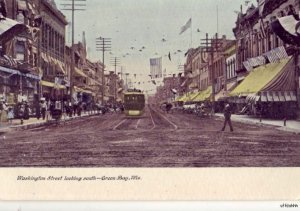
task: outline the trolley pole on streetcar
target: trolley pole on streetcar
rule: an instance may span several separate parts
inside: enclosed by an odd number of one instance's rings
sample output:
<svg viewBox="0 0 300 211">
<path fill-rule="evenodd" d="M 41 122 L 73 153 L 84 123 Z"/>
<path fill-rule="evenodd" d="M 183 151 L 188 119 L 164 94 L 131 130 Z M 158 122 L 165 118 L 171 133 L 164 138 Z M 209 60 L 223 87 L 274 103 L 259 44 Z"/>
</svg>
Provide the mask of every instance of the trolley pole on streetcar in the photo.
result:
<svg viewBox="0 0 300 211">
<path fill-rule="evenodd" d="M 106 52 L 111 51 L 111 38 L 110 38 L 98 37 L 100 38 L 96 38 L 96 51 L 101 51 L 102 53 L 103 72 L 102 75 L 102 89 L 101 102 L 103 106 L 104 102 L 105 86 L 105 53 Z"/>
<path fill-rule="evenodd" d="M 71 17 L 72 15 L 72 34 L 71 53 L 71 62 L 70 81 L 70 96 L 72 104 L 74 103 L 73 95 L 74 81 L 73 77 L 75 70 L 75 60 L 74 51 L 74 47 L 75 25 L 74 26 L 75 18 L 75 11 L 85 11 L 84 6 L 85 8 L 86 4 L 78 3 L 81 2 L 86 3 L 86 0 L 65 0 L 63 1 L 67 1 L 72 3 L 68 3 L 60 4 L 66 8 L 62 8 L 62 10 L 72 11 L 70 12 L 72 12 Z"/>
<path fill-rule="evenodd" d="M 120 58 L 118 57 L 113 57 L 115 58 L 111 58 L 111 65 L 115 66 L 114 67 L 114 75 L 115 79 L 114 84 L 114 98 L 116 104 L 117 101 L 117 79 L 118 77 L 116 69 L 118 65 L 119 67 L 120 63 Z"/>
</svg>

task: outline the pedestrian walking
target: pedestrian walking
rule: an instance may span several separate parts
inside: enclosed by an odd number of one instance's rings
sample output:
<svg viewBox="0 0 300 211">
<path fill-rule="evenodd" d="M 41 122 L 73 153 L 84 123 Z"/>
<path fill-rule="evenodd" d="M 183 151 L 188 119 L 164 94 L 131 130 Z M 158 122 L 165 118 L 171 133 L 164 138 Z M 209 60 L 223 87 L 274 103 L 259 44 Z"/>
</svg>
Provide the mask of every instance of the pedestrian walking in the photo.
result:
<svg viewBox="0 0 300 211">
<path fill-rule="evenodd" d="M 7 122 L 7 121 L 8 117 L 7 119 L 8 106 L 6 102 L 3 102 L 2 107 L 1 118 L 1 122 Z"/>
<path fill-rule="evenodd" d="M 231 108 L 229 104 L 226 104 L 224 110 L 224 118 L 225 116 L 224 124 L 222 130 L 223 132 L 225 129 L 228 122 L 230 129 L 231 132 L 233 132 L 233 129 L 231 121 Z"/>
<path fill-rule="evenodd" d="M 45 98 L 41 98 L 40 106 L 41 108 L 41 112 L 43 120 L 45 120 L 46 117 L 47 105 Z"/>
<path fill-rule="evenodd" d="M 24 115 L 24 119 L 27 120 L 30 118 L 30 109 L 27 101 L 25 101 L 25 108 Z"/>
<path fill-rule="evenodd" d="M 166 103 L 166 112 L 169 113 L 172 108 L 173 107 L 171 103 Z"/>
<path fill-rule="evenodd" d="M 21 124 L 25 123 L 24 122 L 25 110 L 25 106 L 22 102 L 19 106 L 19 109 L 18 114 L 21 121 Z"/>
<path fill-rule="evenodd" d="M 37 119 L 39 120 L 41 117 L 41 106 L 39 102 L 35 103 L 35 114 Z"/>
<path fill-rule="evenodd" d="M 83 109 L 82 104 L 82 102 L 79 102 L 77 108 L 77 116 L 79 116 L 80 118 L 82 111 L 82 107 Z"/>
<path fill-rule="evenodd" d="M 14 118 L 14 111 L 13 107 L 10 106 L 8 109 L 8 121 L 10 125 L 11 125 Z"/>
</svg>

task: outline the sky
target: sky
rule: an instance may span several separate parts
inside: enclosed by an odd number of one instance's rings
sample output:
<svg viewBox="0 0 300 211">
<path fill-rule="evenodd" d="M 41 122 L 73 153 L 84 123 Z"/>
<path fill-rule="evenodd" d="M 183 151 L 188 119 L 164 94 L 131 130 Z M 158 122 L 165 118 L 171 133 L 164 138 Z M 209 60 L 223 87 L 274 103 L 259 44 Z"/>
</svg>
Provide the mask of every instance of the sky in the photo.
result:
<svg viewBox="0 0 300 211">
<path fill-rule="evenodd" d="M 166 69 L 167 76 L 179 73 L 178 66 L 185 63 L 184 53 L 191 47 L 195 48 L 201 45 L 201 39 L 205 38 L 207 32 L 211 38 L 217 31 L 219 35 L 226 35 L 227 38 L 234 39 L 232 29 L 235 25 L 237 17 L 236 11 L 240 11 L 240 5 L 242 5 L 244 10 L 252 3 L 256 6 L 256 0 L 86 0 L 85 11 L 76 11 L 74 23 L 75 25 L 75 42 L 82 41 L 82 32 L 85 30 L 88 53 L 88 58 L 93 61 L 102 60 L 102 52 L 96 52 L 96 37 L 102 37 L 111 38 L 111 52 L 105 53 L 105 64 L 108 65 L 108 70 L 115 70 L 110 61 L 114 57 L 120 58 L 120 65 L 116 70 L 129 73 L 133 82 L 136 82 L 136 88 L 140 88 L 144 90 L 155 90 L 155 85 L 149 81 L 150 67 L 150 58 L 157 58 L 162 57 L 162 70 Z M 180 35 L 180 29 L 191 17 L 192 23 L 190 28 Z M 65 8 L 62 4 L 72 0 L 55 0 L 58 8 L 61 9 Z M 71 11 L 61 10 L 65 15 L 68 21 L 71 21 Z M 67 27 L 66 39 L 71 41 L 70 27 Z M 169 51 L 171 54 L 171 62 L 168 57 Z M 75 0 L 82 5 L 82 0 Z"/>
</svg>

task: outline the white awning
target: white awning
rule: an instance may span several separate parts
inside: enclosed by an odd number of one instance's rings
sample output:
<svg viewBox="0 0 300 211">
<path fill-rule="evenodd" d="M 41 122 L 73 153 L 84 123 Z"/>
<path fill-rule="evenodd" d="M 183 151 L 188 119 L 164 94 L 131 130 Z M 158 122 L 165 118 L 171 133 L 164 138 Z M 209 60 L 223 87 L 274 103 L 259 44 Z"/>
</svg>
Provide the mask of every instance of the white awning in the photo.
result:
<svg viewBox="0 0 300 211">
<path fill-rule="evenodd" d="M 3 39 L 8 38 L 8 39 L 13 37 L 16 36 L 24 31 L 25 31 L 29 28 L 27 26 L 14 20 L 8 18 L 4 18 L 6 19 L 0 21 L 0 41 Z"/>
</svg>

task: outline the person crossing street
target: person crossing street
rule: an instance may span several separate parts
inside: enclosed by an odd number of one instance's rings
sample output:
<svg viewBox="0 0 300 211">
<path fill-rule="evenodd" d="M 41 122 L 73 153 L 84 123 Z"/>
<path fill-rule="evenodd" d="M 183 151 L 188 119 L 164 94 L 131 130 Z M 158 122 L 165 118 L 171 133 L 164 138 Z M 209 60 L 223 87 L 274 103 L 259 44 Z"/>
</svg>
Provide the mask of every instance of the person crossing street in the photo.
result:
<svg viewBox="0 0 300 211">
<path fill-rule="evenodd" d="M 227 103 L 225 106 L 224 112 L 224 116 L 225 118 L 223 127 L 221 131 L 224 131 L 226 127 L 227 124 L 227 122 L 230 128 L 230 131 L 233 132 L 233 128 L 231 120 L 231 108 L 229 104 Z"/>
</svg>

